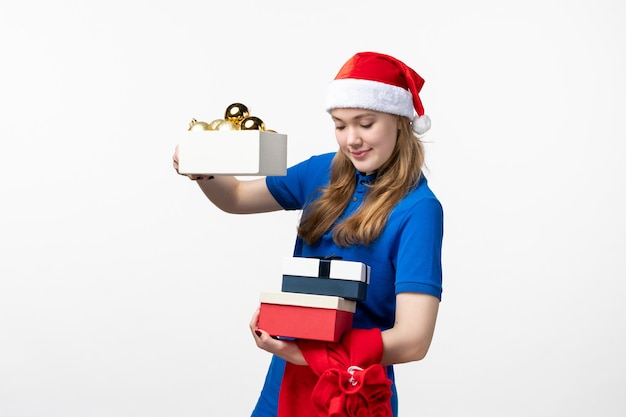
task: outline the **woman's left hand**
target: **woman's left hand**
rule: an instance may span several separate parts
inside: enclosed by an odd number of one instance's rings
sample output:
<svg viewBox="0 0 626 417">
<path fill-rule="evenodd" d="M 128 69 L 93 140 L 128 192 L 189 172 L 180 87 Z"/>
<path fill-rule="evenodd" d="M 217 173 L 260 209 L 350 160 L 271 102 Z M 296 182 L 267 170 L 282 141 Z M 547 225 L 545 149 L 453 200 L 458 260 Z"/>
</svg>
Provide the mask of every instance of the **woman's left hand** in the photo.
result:
<svg viewBox="0 0 626 417">
<path fill-rule="evenodd" d="M 260 313 L 260 309 L 257 309 L 253 315 L 249 325 L 256 344 L 259 348 L 282 358 L 287 361 L 297 365 L 308 365 L 295 341 L 277 339 L 271 336 L 270 334 L 263 330 L 258 328 L 258 322 Z"/>
</svg>

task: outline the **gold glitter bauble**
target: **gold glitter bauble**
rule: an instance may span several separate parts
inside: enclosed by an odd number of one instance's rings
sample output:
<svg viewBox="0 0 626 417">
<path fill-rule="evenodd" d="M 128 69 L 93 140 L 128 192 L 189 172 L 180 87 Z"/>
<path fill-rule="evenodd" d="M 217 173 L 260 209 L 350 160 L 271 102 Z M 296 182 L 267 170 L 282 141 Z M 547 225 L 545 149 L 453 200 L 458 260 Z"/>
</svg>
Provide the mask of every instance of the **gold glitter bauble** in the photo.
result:
<svg viewBox="0 0 626 417">
<path fill-rule="evenodd" d="M 238 124 L 245 118 L 249 116 L 250 113 L 248 108 L 246 105 L 239 103 L 233 103 L 227 107 L 224 118 Z"/>
<path fill-rule="evenodd" d="M 209 124 L 205 122 L 201 121 L 199 121 L 194 118 L 190 121 L 188 130 L 190 131 L 205 130 L 212 130 Z"/>
<path fill-rule="evenodd" d="M 240 125 L 240 129 L 243 130 L 265 130 L 265 125 L 263 121 L 259 118 L 255 116 L 248 116 L 241 121 Z"/>
</svg>

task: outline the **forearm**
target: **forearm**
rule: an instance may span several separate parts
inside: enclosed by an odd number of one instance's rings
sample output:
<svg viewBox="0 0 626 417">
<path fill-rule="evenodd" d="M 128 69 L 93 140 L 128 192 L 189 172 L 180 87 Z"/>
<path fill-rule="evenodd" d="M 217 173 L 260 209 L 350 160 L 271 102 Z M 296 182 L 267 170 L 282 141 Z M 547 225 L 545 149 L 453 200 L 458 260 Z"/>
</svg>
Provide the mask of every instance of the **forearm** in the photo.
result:
<svg viewBox="0 0 626 417">
<path fill-rule="evenodd" d="M 239 182 L 240 181 L 233 176 L 205 176 L 201 179 L 197 179 L 196 181 L 198 185 L 207 198 L 217 207 L 222 210 L 229 213 L 237 213 L 237 201 Z"/>
<path fill-rule="evenodd" d="M 266 185 L 264 177 L 250 180 L 240 180 L 232 176 L 220 176 L 216 175 L 203 178 L 197 181 L 200 188 L 210 201 L 223 211 L 236 214 L 243 214 L 260 213 L 281 210 L 282 208 L 269 191 Z"/>
<path fill-rule="evenodd" d="M 418 361 L 423 359 L 426 355 L 429 349 L 432 338 L 425 335 L 420 337 L 408 337 L 399 330 L 393 328 L 382 332 L 383 344 L 384 345 L 383 356 L 381 363 L 384 365 L 388 365 Z"/>
<path fill-rule="evenodd" d="M 384 348 L 383 353 L 382 364 L 386 365 L 418 361 L 425 357 L 429 349 L 434 333 L 439 304 L 439 299 L 426 294 L 412 293 L 402 293 L 397 295 L 395 323 L 393 327 L 382 332 L 383 344 Z"/>
<path fill-rule="evenodd" d="M 275 351 L 270 353 L 275 354 L 283 359 L 296 365 L 308 365 L 301 351 L 297 345 L 295 341 L 283 341 L 282 344 L 276 346 Z"/>
</svg>

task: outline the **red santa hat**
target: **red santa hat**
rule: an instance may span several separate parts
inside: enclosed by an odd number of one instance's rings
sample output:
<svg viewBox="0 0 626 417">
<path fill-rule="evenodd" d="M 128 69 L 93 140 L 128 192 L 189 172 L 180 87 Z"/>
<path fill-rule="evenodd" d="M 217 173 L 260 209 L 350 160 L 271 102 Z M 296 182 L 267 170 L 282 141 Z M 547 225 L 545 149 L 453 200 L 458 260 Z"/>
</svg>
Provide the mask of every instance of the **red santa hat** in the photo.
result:
<svg viewBox="0 0 626 417">
<path fill-rule="evenodd" d="M 333 81 L 329 84 L 326 103 L 326 111 L 336 108 L 362 108 L 404 116 L 412 120 L 412 129 L 419 136 L 423 135 L 429 130 L 431 125 L 430 118 L 424 114 L 424 109 L 419 96 L 420 91 L 424 83 L 424 79 L 404 63 L 391 56 L 373 52 L 359 52 L 346 62 L 340 70 Z"/>
</svg>

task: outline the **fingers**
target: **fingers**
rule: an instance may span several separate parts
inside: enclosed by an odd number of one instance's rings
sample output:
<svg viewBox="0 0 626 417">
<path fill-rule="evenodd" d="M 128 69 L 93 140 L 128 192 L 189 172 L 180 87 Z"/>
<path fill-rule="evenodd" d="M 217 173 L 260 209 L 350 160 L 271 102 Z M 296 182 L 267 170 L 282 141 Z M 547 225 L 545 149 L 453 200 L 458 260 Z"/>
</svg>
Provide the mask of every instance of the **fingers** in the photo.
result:
<svg viewBox="0 0 626 417">
<path fill-rule="evenodd" d="M 258 347 L 269 352 L 271 352 L 270 345 L 275 339 L 274 339 L 266 332 L 260 329 L 256 329 L 254 332 L 254 338 L 256 343 Z"/>
<path fill-rule="evenodd" d="M 258 336 L 258 330 L 259 332 L 258 325 L 258 321 L 260 313 L 260 308 L 257 308 L 254 313 L 249 324 L 249 326 L 253 334 L 254 335 Z"/>
<path fill-rule="evenodd" d="M 251 331 L 256 343 L 258 347 L 264 348 L 267 342 L 274 339 L 265 331 L 258 328 L 258 322 L 260 314 L 260 308 L 257 308 L 254 313 L 249 324 Z"/>
<path fill-rule="evenodd" d="M 213 175 L 206 176 L 202 175 L 188 175 L 188 176 L 191 180 L 196 181 L 211 180 L 215 178 Z"/>
<path fill-rule="evenodd" d="M 269 345 L 267 344 L 273 340 L 270 335 L 266 332 L 260 329 L 255 329 L 253 332 L 253 337 L 257 347 L 263 350 L 270 352 Z"/>
<path fill-rule="evenodd" d="M 288 361 L 298 365 L 308 365 L 295 341 L 286 340 L 282 340 L 278 337 L 274 337 L 264 330 L 258 328 L 260 309 L 257 308 L 250 321 L 249 326 L 257 347 L 268 352 L 278 356 Z"/>
<path fill-rule="evenodd" d="M 172 156 L 173 164 L 173 166 L 176 171 L 179 175 L 183 175 L 184 174 L 180 174 L 179 169 L 178 149 L 178 145 L 176 145 L 174 153 Z"/>
</svg>

